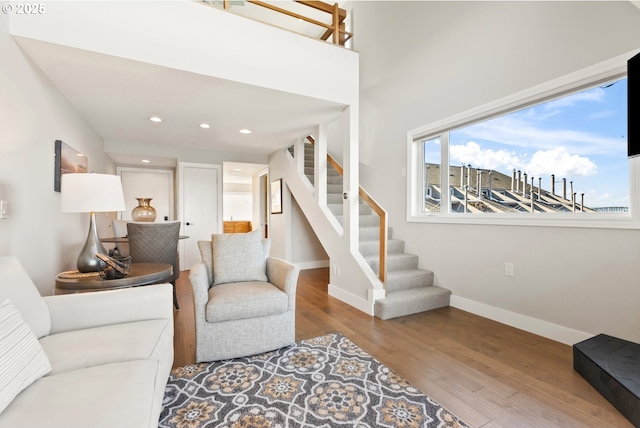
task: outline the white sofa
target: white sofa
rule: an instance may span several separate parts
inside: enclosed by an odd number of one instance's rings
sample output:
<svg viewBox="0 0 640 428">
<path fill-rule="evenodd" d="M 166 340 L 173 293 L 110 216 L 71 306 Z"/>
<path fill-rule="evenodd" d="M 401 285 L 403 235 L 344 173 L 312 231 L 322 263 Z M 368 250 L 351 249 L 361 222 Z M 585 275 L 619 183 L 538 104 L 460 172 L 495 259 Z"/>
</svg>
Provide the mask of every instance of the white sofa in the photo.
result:
<svg viewBox="0 0 640 428">
<path fill-rule="evenodd" d="M 37 289 L 16 257 L 1 257 L 0 262 L 0 304 L 9 299 L 19 314 L 38 340 L 51 366 L 51 370 L 21 391 L 0 414 L 0 428 L 90 428 L 106 427 L 113 428 L 130 428 L 157 427 L 165 388 L 173 362 L 173 317 L 172 284 L 163 284 L 117 290 L 41 297 Z M 0 385 L 0 391 L 7 385 Z"/>
</svg>

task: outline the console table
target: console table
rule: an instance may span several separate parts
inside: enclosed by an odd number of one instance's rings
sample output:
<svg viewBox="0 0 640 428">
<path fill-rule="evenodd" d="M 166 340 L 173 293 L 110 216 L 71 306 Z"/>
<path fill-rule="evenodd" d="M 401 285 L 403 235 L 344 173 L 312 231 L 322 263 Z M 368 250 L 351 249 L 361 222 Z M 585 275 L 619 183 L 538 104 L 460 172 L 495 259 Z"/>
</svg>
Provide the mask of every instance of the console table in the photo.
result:
<svg viewBox="0 0 640 428">
<path fill-rule="evenodd" d="M 151 284 L 160 283 L 172 276 L 173 270 L 172 265 L 163 263 L 132 263 L 129 274 L 125 278 L 107 280 L 102 278 L 98 272 L 87 274 L 65 272 L 60 274 L 56 278 L 54 294 L 69 294 L 76 293 L 118 289 Z"/>
</svg>

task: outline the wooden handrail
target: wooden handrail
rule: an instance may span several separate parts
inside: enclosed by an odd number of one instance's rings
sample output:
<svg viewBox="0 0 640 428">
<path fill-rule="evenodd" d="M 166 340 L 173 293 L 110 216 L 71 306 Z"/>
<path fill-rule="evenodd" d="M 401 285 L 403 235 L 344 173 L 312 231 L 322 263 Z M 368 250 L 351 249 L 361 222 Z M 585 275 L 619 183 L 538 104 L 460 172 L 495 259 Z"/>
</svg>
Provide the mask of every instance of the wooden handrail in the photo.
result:
<svg viewBox="0 0 640 428">
<path fill-rule="evenodd" d="M 333 43 L 342 46 L 353 36 L 352 33 L 346 31 L 344 21 L 347 15 L 346 10 L 339 7 L 337 3 L 332 5 L 320 1 L 296 0 L 296 2 L 306 6 L 332 15 L 332 23 L 328 24 L 262 1 L 258 0 L 245 0 L 245 1 L 288 16 L 311 23 L 327 30 L 320 36 L 320 40 L 327 40 L 333 35 Z M 230 0 L 223 0 L 223 9 L 228 10 L 230 6 Z M 211 5 L 209 1 L 203 0 L 197 0 L 203 3 Z"/>
<path fill-rule="evenodd" d="M 295 0 L 296 2 L 327 13 L 333 13 L 334 8 L 337 4 L 332 5 L 325 3 L 321 1 L 315 1 Z M 344 9 L 339 8 L 339 17 L 341 23 L 345 19 L 347 15 Z"/>
<path fill-rule="evenodd" d="M 386 284 L 386 266 L 387 244 L 387 227 L 388 229 L 387 215 L 386 211 L 371 197 L 362 186 L 359 186 L 359 195 L 363 200 L 380 218 L 380 237 L 379 272 L 379 278 L 383 284 Z M 327 162 L 342 176 L 344 176 L 344 171 L 342 166 L 327 152 Z M 307 136 L 307 140 L 313 145 L 316 143 L 312 136 Z"/>
</svg>

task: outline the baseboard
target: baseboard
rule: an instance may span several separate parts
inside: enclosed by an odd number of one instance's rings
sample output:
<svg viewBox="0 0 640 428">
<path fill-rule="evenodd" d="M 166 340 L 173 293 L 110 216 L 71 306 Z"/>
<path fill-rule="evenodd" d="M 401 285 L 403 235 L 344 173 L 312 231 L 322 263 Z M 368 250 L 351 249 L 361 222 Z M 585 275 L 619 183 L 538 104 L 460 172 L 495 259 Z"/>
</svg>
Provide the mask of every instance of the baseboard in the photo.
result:
<svg viewBox="0 0 640 428">
<path fill-rule="evenodd" d="M 594 335 L 579 331 L 545 321 L 506 310 L 471 300 L 460 296 L 452 295 L 450 301 L 450 306 L 468 312 L 544 337 L 564 344 L 571 345 L 590 338 Z"/>
<path fill-rule="evenodd" d="M 334 297 L 359 310 L 373 316 L 373 304 L 364 299 L 360 298 L 333 285 L 329 283 L 328 288 L 328 294 L 333 297 Z"/>
<path fill-rule="evenodd" d="M 299 262 L 294 264 L 301 270 L 313 269 L 320 268 L 325 268 L 330 266 L 330 261 L 328 260 L 318 260 L 320 261 Z"/>
</svg>

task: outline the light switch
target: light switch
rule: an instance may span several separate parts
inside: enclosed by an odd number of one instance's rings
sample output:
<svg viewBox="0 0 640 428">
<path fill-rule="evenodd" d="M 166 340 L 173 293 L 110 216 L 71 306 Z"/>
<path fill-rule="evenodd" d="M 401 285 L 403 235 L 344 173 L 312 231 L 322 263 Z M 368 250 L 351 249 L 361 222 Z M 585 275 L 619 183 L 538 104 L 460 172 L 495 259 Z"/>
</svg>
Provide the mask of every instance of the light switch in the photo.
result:
<svg viewBox="0 0 640 428">
<path fill-rule="evenodd" d="M 7 219 L 8 217 L 8 201 L 4 200 L 0 200 L 0 219 Z"/>
</svg>

